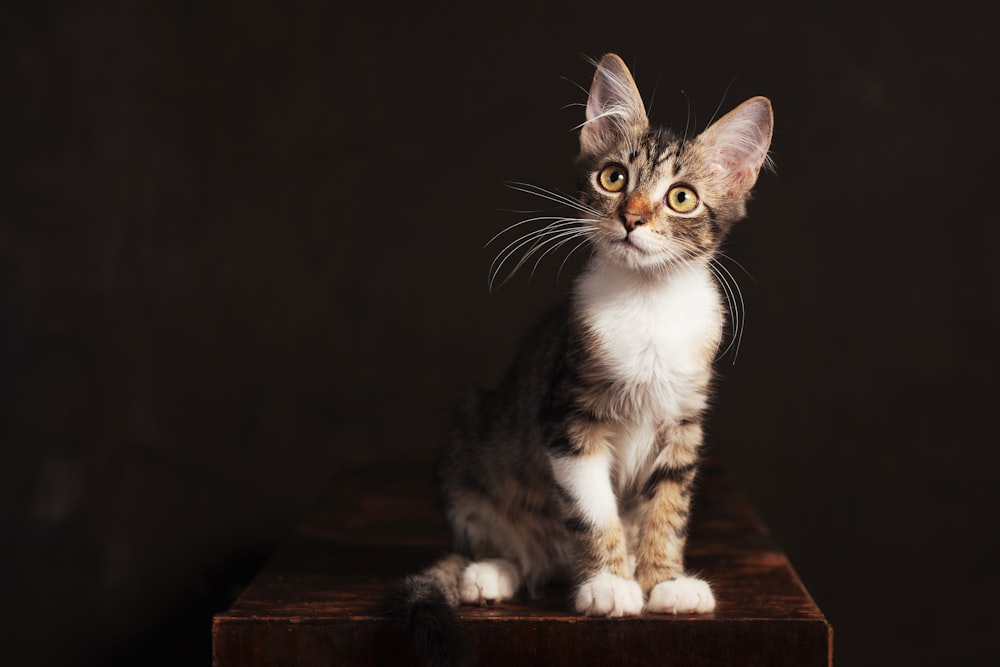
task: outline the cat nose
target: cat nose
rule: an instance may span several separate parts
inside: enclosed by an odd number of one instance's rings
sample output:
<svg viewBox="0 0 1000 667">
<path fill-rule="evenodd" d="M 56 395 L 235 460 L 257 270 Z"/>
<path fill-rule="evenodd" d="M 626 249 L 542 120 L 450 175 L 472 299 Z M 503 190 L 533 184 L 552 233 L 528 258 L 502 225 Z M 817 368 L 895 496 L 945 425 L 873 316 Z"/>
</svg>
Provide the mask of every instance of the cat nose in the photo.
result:
<svg viewBox="0 0 1000 667">
<path fill-rule="evenodd" d="M 645 218 L 641 215 L 627 211 L 623 212 L 623 225 L 628 233 L 632 232 L 637 226 L 645 225 L 646 221 Z"/>
</svg>

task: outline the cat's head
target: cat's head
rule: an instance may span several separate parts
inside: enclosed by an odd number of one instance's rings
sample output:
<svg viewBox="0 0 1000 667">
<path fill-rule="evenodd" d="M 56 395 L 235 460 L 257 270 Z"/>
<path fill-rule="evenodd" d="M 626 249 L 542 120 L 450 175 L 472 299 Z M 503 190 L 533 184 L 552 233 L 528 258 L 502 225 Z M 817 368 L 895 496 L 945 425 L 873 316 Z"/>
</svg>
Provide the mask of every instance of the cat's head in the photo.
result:
<svg viewBox="0 0 1000 667">
<path fill-rule="evenodd" d="M 595 215 L 598 229 L 593 236 L 597 251 L 604 259 L 644 272 L 661 272 L 713 254 L 734 223 L 746 215 L 746 202 L 762 167 L 766 163 L 773 127 L 772 106 L 766 97 L 752 97 L 721 118 L 696 137 L 686 139 L 665 128 L 650 126 L 642 100 L 626 64 L 615 54 L 607 54 L 598 63 L 586 109 L 586 122 L 582 125 L 578 160 L 580 200 Z"/>
</svg>

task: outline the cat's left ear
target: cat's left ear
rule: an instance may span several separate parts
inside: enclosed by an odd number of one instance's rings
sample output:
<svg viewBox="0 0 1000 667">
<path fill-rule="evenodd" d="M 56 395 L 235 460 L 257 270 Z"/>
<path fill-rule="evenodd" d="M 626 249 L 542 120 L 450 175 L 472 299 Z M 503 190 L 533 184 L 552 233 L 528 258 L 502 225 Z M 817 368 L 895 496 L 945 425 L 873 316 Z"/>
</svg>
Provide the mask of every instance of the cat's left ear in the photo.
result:
<svg viewBox="0 0 1000 667">
<path fill-rule="evenodd" d="M 622 141 L 645 131 L 649 125 L 644 105 L 631 73 L 622 59 L 615 54 L 610 53 L 603 56 L 598 64 L 590 90 L 586 110 L 586 122 L 582 125 L 580 137 L 581 151 L 588 154 L 600 154 Z"/>
<path fill-rule="evenodd" d="M 746 101 L 715 122 L 699 136 L 698 140 L 707 153 L 712 173 L 723 180 L 731 194 L 744 195 L 755 185 L 761 168 L 767 161 L 769 148 L 773 132 L 773 111 L 770 101 L 765 97 L 757 96 Z"/>
</svg>

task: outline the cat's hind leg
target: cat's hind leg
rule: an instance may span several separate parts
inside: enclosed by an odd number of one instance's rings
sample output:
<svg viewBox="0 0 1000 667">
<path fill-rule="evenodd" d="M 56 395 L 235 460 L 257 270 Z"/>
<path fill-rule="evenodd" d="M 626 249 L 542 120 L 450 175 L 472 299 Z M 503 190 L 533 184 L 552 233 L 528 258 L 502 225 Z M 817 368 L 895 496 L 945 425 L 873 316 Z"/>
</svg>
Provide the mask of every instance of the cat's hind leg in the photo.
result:
<svg viewBox="0 0 1000 667">
<path fill-rule="evenodd" d="M 489 605 L 507 600 L 512 598 L 521 586 L 521 577 L 516 565 L 512 561 L 501 558 L 494 558 L 474 561 L 465 568 L 460 581 L 459 589 L 460 599 L 463 604 Z"/>
</svg>

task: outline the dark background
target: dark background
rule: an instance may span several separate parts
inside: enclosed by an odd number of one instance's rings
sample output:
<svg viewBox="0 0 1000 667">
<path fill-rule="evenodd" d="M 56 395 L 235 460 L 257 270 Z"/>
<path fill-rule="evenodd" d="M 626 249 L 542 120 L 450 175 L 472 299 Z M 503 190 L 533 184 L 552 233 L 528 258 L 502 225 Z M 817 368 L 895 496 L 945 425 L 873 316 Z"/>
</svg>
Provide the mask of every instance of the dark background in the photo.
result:
<svg viewBox="0 0 1000 667">
<path fill-rule="evenodd" d="M 438 446 L 442 412 L 457 384 L 496 382 L 521 332 L 570 286 L 573 263 L 557 279 L 561 253 L 490 295 L 485 276 L 499 245 L 482 248 L 492 235 L 545 204 L 504 187 L 516 179 L 572 193 L 572 161 L 593 57 L 616 50 L 633 68 L 654 120 L 702 129 L 721 103 L 723 112 L 754 93 L 770 96 L 776 109 L 775 173 L 762 175 L 749 215 L 725 248 L 746 300 L 746 328 L 738 358 L 725 357 L 708 441 L 749 495 L 835 628 L 838 665 L 986 665 L 997 623 L 996 475 L 997 185 L 995 30 L 956 4 L 895 12 L 839 3 L 829 12 L 643 2 L 417 7 L 308 3 L 205 2 L 23 3 L 0 8 L 0 545 L 3 664 L 208 664 L 210 614 L 223 608 L 349 460 L 426 456 Z"/>
</svg>

